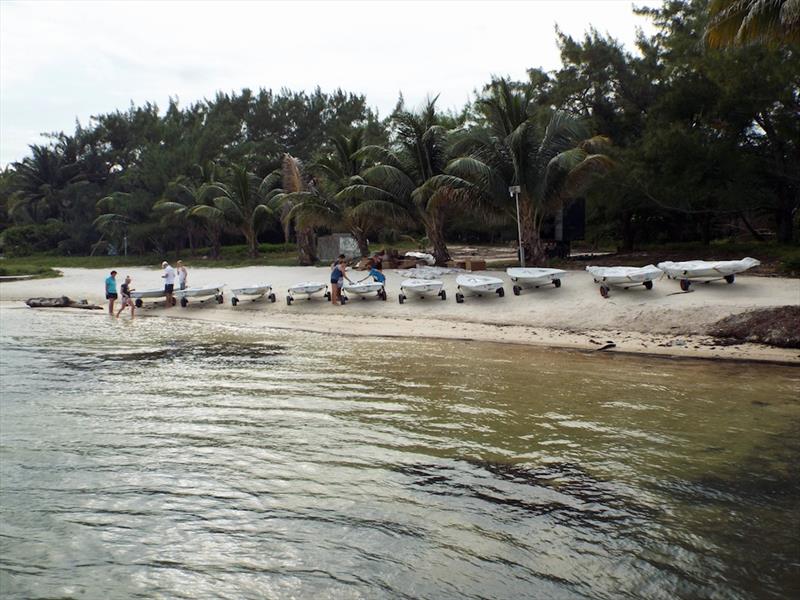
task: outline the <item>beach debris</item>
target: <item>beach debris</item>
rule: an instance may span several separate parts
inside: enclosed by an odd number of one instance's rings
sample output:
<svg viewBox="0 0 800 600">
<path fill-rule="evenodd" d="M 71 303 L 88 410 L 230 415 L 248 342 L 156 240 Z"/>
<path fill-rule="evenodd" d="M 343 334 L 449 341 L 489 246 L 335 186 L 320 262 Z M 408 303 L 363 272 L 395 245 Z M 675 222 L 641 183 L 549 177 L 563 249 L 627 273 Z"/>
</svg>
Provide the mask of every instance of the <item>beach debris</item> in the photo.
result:
<svg viewBox="0 0 800 600">
<path fill-rule="evenodd" d="M 60 307 L 86 309 L 95 310 L 104 308 L 95 304 L 91 304 L 85 299 L 77 301 L 73 300 L 66 296 L 50 298 L 41 297 L 29 298 L 25 303 L 32 308 L 43 308 Z"/>
<path fill-rule="evenodd" d="M 616 344 L 613 342 L 607 342 L 607 343 L 599 348 L 598 348 L 593 351 L 597 352 L 611 349 L 616 347 Z"/>
<path fill-rule="evenodd" d="M 728 316 L 716 322 L 710 327 L 708 333 L 714 338 L 715 345 L 732 345 L 747 342 L 752 342 L 787 348 L 800 348 L 800 306 L 791 305 L 753 310 Z"/>
<path fill-rule="evenodd" d="M 398 274 L 403 277 L 418 279 L 424 279 L 428 280 L 433 279 L 437 279 L 446 274 L 455 274 L 464 273 L 465 269 L 446 267 L 424 266 L 417 266 L 410 269 L 399 270 Z"/>
</svg>

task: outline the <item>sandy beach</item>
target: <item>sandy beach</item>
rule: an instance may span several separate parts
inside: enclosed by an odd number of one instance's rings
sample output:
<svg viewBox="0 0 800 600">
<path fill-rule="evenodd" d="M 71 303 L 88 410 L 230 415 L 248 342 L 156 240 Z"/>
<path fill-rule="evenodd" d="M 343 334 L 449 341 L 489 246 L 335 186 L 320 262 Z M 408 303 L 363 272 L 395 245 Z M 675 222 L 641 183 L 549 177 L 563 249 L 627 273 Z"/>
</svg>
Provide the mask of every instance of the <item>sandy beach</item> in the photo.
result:
<svg viewBox="0 0 800 600">
<path fill-rule="evenodd" d="M 595 351 L 611 342 L 616 345 L 608 351 L 680 357 L 762 361 L 800 364 L 800 351 L 755 344 L 720 345 L 705 333 L 710 325 L 724 317 L 757 308 L 800 304 L 800 279 L 740 276 L 732 286 L 721 282 L 694 284 L 690 292 L 682 293 L 676 281 L 658 280 L 651 291 L 638 286 L 629 290 L 613 289 L 610 297 L 603 300 L 591 276 L 584 271 L 569 271 L 558 290 L 551 286 L 523 291 L 518 297 L 511 294 L 511 283 L 504 272 L 480 272 L 507 280 L 505 297 L 467 297 L 463 304 L 455 303 L 455 273 L 442 276 L 449 298 L 408 299 L 402 306 L 397 299 L 403 276 L 396 271 L 386 270 L 388 302 L 371 297 L 364 301 L 353 295 L 346 306 L 332 306 L 319 295 L 310 301 L 298 298 L 291 307 L 285 303 L 286 290 L 290 285 L 303 281 L 328 281 L 328 268 L 293 267 L 195 268 L 190 265 L 189 286 L 226 283 L 225 303 L 192 301 L 188 307 L 163 308 L 163 302 L 147 302 L 136 314 L 144 317 L 159 316 L 249 323 L 256 327 L 280 327 L 328 333 L 393 337 L 419 337 L 476 340 Z M 6 282 L 0 283 L 0 300 L 7 305 L 17 305 L 28 298 L 66 296 L 104 305 L 103 281 L 108 271 L 96 269 L 62 269 L 62 278 Z M 229 301 L 230 289 L 259 283 L 271 283 L 279 301 L 273 304 L 264 299 L 254 302 L 244 299 L 234 308 Z M 118 283 L 131 274 L 134 288 L 141 290 L 161 287 L 159 268 L 119 268 Z M 365 273 L 353 271 L 353 279 L 360 279 Z M 106 318 L 99 310 L 85 313 Z"/>
</svg>

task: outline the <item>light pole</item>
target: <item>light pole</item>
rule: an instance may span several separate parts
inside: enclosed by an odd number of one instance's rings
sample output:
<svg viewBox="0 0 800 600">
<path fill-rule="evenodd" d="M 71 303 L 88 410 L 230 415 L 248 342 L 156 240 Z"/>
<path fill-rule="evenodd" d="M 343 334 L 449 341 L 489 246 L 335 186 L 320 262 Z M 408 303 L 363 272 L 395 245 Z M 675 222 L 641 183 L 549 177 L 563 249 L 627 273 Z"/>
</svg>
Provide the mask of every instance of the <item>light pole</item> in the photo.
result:
<svg viewBox="0 0 800 600">
<path fill-rule="evenodd" d="M 510 196 L 515 197 L 516 205 L 516 213 L 518 233 L 518 250 L 521 267 L 525 267 L 525 260 L 524 251 L 522 245 L 522 233 L 519 206 L 519 194 L 521 190 L 520 186 L 517 185 L 508 187 Z"/>
</svg>

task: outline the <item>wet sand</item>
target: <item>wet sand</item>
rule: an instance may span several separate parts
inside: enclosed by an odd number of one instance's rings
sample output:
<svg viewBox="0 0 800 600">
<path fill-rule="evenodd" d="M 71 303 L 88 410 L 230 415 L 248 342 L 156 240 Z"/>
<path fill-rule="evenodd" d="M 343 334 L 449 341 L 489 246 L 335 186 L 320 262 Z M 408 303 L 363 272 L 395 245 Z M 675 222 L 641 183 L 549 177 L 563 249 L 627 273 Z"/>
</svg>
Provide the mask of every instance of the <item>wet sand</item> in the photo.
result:
<svg viewBox="0 0 800 600">
<path fill-rule="evenodd" d="M 705 334 L 709 326 L 721 318 L 755 308 L 800 304 L 800 279 L 740 276 L 732 286 L 722 282 L 692 285 L 692 292 L 682 293 L 677 282 L 665 278 L 655 282 L 654 288 L 613 289 L 608 299 L 602 298 L 591 276 L 584 271 L 569 271 L 558 290 L 550 286 L 523 291 L 519 297 L 512 295 L 512 284 L 504 272 L 479 272 L 506 280 L 506 297 L 467 297 L 463 304 L 455 303 L 455 275 L 442 276 L 449 298 L 408 299 L 402 306 L 398 302 L 399 287 L 403 277 L 397 271 L 386 270 L 388 301 L 353 296 L 346 306 L 333 306 L 318 295 L 309 301 L 298 297 L 291 307 L 285 301 L 287 287 L 301 281 L 328 281 L 328 268 L 294 267 L 196 268 L 189 264 L 189 286 L 226 283 L 225 303 L 220 305 L 211 299 L 205 302 L 191 301 L 188 307 L 163 308 L 163 302 L 147 302 L 137 315 L 253 323 L 253 327 L 279 327 L 346 335 L 459 339 L 593 350 L 598 350 L 612 342 L 615 346 L 606 350 L 677 357 L 766 361 L 800 364 L 800 350 L 777 348 L 756 344 L 719 345 Z M 108 271 L 96 269 L 64 269 L 62 278 L 5 282 L 0 283 L 0 302 L 15 304 L 33 296 L 53 297 L 62 295 L 104 304 L 103 282 Z M 278 300 L 275 304 L 264 299 L 254 302 L 243 298 L 237 307 L 230 306 L 230 288 L 271 282 Z M 119 268 L 118 283 L 131 274 L 135 290 L 161 287 L 159 268 Z M 353 272 L 352 279 L 362 279 L 364 272 Z"/>
</svg>

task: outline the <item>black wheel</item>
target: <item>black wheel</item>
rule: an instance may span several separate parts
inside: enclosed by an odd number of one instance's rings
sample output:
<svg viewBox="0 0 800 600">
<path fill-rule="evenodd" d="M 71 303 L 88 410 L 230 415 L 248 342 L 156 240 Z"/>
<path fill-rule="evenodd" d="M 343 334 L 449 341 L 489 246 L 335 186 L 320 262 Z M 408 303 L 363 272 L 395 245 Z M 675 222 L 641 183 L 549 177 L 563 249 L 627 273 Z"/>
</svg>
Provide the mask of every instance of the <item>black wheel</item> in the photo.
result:
<svg viewBox="0 0 800 600">
<path fill-rule="evenodd" d="M 135 301 L 135 305 L 137 308 L 141 308 L 143 304 L 142 300 L 139 298 L 138 297 Z"/>
<path fill-rule="evenodd" d="M 691 282 L 687 279 L 681 279 L 680 282 L 680 286 L 681 290 L 685 292 L 689 291 Z"/>
<path fill-rule="evenodd" d="M 286 300 L 287 305 L 291 305 L 293 301 L 293 297 L 291 295 L 287 295 Z"/>
<path fill-rule="evenodd" d="M 515 284 L 512 288 L 513 293 L 515 296 L 519 296 L 521 292 L 521 290 L 520 286 L 516 285 Z"/>
<path fill-rule="evenodd" d="M 398 297 L 398 300 L 400 304 L 403 304 L 406 298 L 406 297 L 404 294 L 400 293 Z"/>
<path fill-rule="evenodd" d="M 176 298 L 173 296 L 171 300 L 171 305 L 174 306 L 176 305 Z"/>
<path fill-rule="evenodd" d="M 218 304 L 222 304 L 224 302 L 224 298 L 222 294 L 220 294 L 216 296 L 216 299 Z"/>
<path fill-rule="evenodd" d="M 327 301 L 331 301 L 331 292 L 327 291 L 326 291 L 324 295 Z"/>
<path fill-rule="evenodd" d="M 380 293 L 380 297 L 382 301 L 386 301 L 388 297 L 386 292 L 385 289 L 381 289 Z"/>
<path fill-rule="evenodd" d="M 725 275 L 724 280 L 729 284 L 733 284 L 735 280 L 735 274 Z"/>
<path fill-rule="evenodd" d="M 645 289 L 650 290 L 653 288 L 653 282 L 651 281 L 646 281 L 642 283 L 644 284 Z"/>
<path fill-rule="evenodd" d="M 561 286 L 561 280 L 559 279 L 554 279 L 553 282 L 555 288 L 560 288 Z"/>
<path fill-rule="evenodd" d="M 500 287 L 496 292 L 497 293 L 499 297 L 504 297 L 505 293 L 504 288 Z"/>
<path fill-rule="evenodd" d="M 459 292 L 457 292 L 455 296 L 456 302 L 459 303 L 463 303 L 464 301 L 464 295 Z"/>
<path fill-rule="evenodd" d="M 608 298 L 609 293 L 609 289 L 606 285 L 601 285 L 599 289 L 600 293 L 603 298 Z"/>
<path fill-rule="evenodd" d="M 237 297 L 232 297 L 231 299 L 231 303 L 234 307 L 238 305 L 239 301 Z"/>
<path fill-rule="evenodd" d="M 186 297 L 182 297 L 180 300 L 180 302 L 181 306 L 185 308 L 188 304 L 188 300 Z"/>
<path fill-rule="evenodd" d="M 438 295 L 439 295 L 442 301 L 445 301 L 447 296 L 446 297 L 446 292 L 443 288 L 439 293 Z"/>
<path fill-rule="evenodd" d="M 276 302 L 276 296 L 274 293 L 270 293 L 268 297 L 268 298 L 272 303 Z"/>
<path fill-rule="evenodd" d="M 341 304 L 344 305 L 349 301 L 349 298 L 345 296 L 342 296 L 340 300 L 341 300 Z"/>
</svg>

